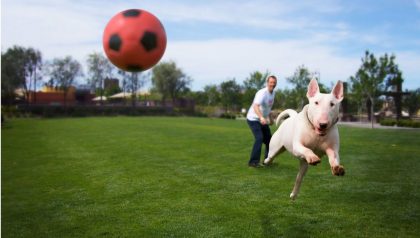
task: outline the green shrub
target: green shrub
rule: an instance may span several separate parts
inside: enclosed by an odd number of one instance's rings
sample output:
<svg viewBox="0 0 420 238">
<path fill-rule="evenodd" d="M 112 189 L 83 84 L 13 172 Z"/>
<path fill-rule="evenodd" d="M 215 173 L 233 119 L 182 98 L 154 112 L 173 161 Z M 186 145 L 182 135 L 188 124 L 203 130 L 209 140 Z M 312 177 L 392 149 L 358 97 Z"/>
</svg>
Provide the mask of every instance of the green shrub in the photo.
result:
<svg viewBox="0 0 420 238">
<path fill-rule="evenodd" d="M 224 113 L 220 115 L 220 118 L 231 119 L 236 119 L 236 115 L 231 113 Z"/>
<path fill-rule="evenodd" d="M 98 116 L 115 116 L 119 115 L 138 116 L 169 116 L 178 114 L 170 107 L 144 107 L 110 106 L 69 106 L 65 107 L 61 106 L 39 105 L 30 105 L 28 106 L 19 106 L 17 109 L 17 115 L 27 114 L 31 116 L 37 116 L 49 118 L 54 117 L 75 117 Z"/>
<path fill-rule="evenodd" d="M 380 121 L 380 125 L 387 126 L 394 126 L 405 127 L 420 128 L 420 122 L 418 121 L 414 121 L 409 119 L 405 119 L 399 120 L 398 121 L 395 119 L 390 119 L 386 118 L 388 119 L 383 119 Z"/>
<path fill-rule="evenodd" d="M 15 117 L 20 117 L 20 113 L 16 106 L 6 106 L 2 105 L 1 108 L 1 112 L 3 116 L 8 118 Z"/>
<path fill-rule="evenodd" d="M 392 119 L 383 119 L 380 121 L 380 125 L 385 126 L 395 126 L 396 124 L 396 120 Z"/>
</svg>

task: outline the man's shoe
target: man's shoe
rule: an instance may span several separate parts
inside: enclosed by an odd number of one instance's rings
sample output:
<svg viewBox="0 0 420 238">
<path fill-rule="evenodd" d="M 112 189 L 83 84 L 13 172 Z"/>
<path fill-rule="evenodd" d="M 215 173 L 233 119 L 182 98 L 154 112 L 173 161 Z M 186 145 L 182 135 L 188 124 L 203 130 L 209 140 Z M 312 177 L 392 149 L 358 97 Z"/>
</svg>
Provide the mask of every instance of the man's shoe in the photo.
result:
<svg viewBox="0 0 420 238">
<path fill-rule="evenodd" d="M 251 167 L 258 168 L 263 167 L 258 163 L 249 163 L 248 166 Z"/>
</svg>

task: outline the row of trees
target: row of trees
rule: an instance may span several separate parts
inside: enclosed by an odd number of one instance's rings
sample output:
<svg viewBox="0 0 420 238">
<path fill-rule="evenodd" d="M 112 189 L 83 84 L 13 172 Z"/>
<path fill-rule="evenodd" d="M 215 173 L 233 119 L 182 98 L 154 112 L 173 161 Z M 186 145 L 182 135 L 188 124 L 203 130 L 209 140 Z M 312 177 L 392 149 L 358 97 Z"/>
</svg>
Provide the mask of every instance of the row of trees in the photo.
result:
<svg viewBox="0 0 420 238">
<path fill-rule="evenodd" d="M 70 56 L 60 59 L 57 58 L 46 64 L 43 63 L 41 52 L 32 48 L 27 48 L 16 46 L 14 46 L 1 55 L 1 59 L 2 63 L 1 68 L 1 77 L 2 75 L 1 86 L 2 102 L 7 102 L 11 103 L 15 97 L 15 90 L 19 88 L 23 90 L 28 99 L 30 91 L 36 91 L 39 83 L 43 78 L 43 76 L 48 75 L 49 79 L 43 84 L 54 87 L 58 85 L 64 92 L 64 100 L 66 97 L 69 87 L 73 85 L 76 78 L 82 74 L 82 68 L 80 63 L 75 60 Z"/>
<path fill-rule="evenodd" d="M 173 61 L 162 62 L 153 68 L 150 74 L 129 73 L 117 69 L 100 53 L 95 52 L 88 55 L 86 62 L 87 66 L 87 76 L 84 81 L 99 96 L 104 96 L 104 79 L 109 78 L 119 78 L 121 87 L 117 90 L 134 94 L 150 79 L 152 86 L 152 92 L 158 93 L 163 101 L 186 97 L 193 98 L 198 105 L 223 107 L 227 111 L 235 111 L 249 107 L 257 90 L 264 87 L 266 78 L 271 72 L 253 71 L 240 85 L 235 78 L 228 79 L 220 84 L 206 85 L 202 91 L 191 91 L 189 87 L 192 81 Z M 359 70 L 347 80 L 348 85 L 346 97 L 349 111 L 356 112 L 365 106 L 370 116 L 384 97 L 393 97 L 396 107 L 397 118 L 401 117 L 401 111 L 404 106 L 411 114 L 418 110 L 420 98 L 420 89 L 410 92 L 402 92 L 402 86 L 403 80 L 402 73 L 395 62 L 395 56 L 386 54 L 377 59 L 372 52 L 366 51 Z M 14 92 L 16 88 L 22 88 L 27 96 L 31 90 L 36 91 L 36 87 L 42 82 L 48 86 L 60 88 L 66 93 L 69 87 L 74 84 L 76 79 L 85 76 L 82 70 L 81 64 L 70 56 L 55 59 L 43 63 L 41 52 L 32 48 L 27 48 L 15 46 L 2 53 L 2 96 L 3 102 L 14 98 Z M 285 78 L 292 85 L 292 89 L 277 89 L 275 107 L 280 109 L 289 108 L 301 109 L 306 103 L 306 88 L 311 78 L 318 78 L 319 74 L 311 71 L 303 65 L 298 67 L 292 76 Z M 321 91 L 328 92 L 330 88 L 319 82 Z"/>
<path fill-rule="evenodd" d="M 2 65 L 2 79 L 1 83 L 2 97 L 2 103 L 10 103 L 15 99 L 15 89 L 22 89 L 28 100 L 30 91 L 37 91 L 37 87 L 41 84 L 63 90 L 65 99 L 70 86 L 74 86 L 76 79 L 85 77 L 81 64 L 69 55 L 63 58 L 56 58 L 50 61 L 45 62 L 43 61 L 41 52 L 32 48 L 26 48 L 19 46 L 15 46 L 2 53 L 1 57 Z M 104 94 L 104 82 L 106 78 L 116 78 L 120 80 L 121 86 L 116 92 L 122 91 L 134 94 L 145 84 L 148 79 L 152 79 L 153 91 L 159 93 L 164 101 L 168 99 L 174 100 L 189 91 L 188 87 L 192 80 L 178 68 L 174 62 L 169 62 L 163 63 L 153 68 L 151 75 L 136 73 L 129 73 L 118 69 L 114 66 L 100 53 L 95 52 L 88 55 L 86 60 L 87 68 L 87 76 L 84 83 L 88 85 L 92 91 L 102 98 Z"/>
<path fill-rule="evenodd" d="M 346 89 L 345 102 L 346 112 L 350 114 L 360 113 L 364 107 L 370 119 L 375 111 L 381 109 L 384 101 L 391 97 L 395 105 L 395 112 L 397 119 L 401 119 L 401 113 L 402 109 L 406 110 L 412 115 L 416 113 L 420 106 L 420 88 L 409 92 L 402 92 L 402 86 L 403 80 L 402 73 L 395 62 L 395 56 L 386 54 L 378 59 L 370 52 L 366 51 L 360 67 L 354 76 L 350 76 L 348 80 L 344 80 Z M 227 110 L 232 109 L 234 110 L 240 107 L 247 108 L 252 101 L 256 91 L 264 86 L 264 80 L 271 72 L 262 73 L 257 71 L 250 74 L 242 86 L 237 84 L 235 78 L 224 82 L 219 85 L 210 85 L 205 87 L 203 91 L 192 93 L 196 101 L 202 105 L 222 105 Z M 312 78 L 316 78 L 319 80 L 319 73 L 315 71 L 311 71 L 303 65 L 298 67 L 292 76 L 286 78 L 287 82 L 292 85 L 292 89 L 278 89 L 276 92 L 276 98 L 274 108 L 279 109 L 292 108 L 300 110 L 307 103 L 306 94 L 307 86 Z M 330 92 L 331 88 L 319 82 L 320 87 L 321 92 Z"/>
</svg>

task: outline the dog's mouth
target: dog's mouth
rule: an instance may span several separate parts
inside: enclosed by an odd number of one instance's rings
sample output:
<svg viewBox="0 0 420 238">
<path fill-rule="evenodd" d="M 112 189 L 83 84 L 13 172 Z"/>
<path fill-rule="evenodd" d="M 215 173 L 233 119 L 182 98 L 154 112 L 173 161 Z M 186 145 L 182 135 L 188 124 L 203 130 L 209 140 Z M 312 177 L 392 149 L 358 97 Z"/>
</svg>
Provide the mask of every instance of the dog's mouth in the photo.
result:
<svg viewBox="0 0 420 238">
<path fill-rule="evenodd" d="M 325 128 L 315 127 L 315 130 L 316 134 L 320 135 L 321 136 L 325 136 L 327 133 L 327 128 Z"/>
</svg>

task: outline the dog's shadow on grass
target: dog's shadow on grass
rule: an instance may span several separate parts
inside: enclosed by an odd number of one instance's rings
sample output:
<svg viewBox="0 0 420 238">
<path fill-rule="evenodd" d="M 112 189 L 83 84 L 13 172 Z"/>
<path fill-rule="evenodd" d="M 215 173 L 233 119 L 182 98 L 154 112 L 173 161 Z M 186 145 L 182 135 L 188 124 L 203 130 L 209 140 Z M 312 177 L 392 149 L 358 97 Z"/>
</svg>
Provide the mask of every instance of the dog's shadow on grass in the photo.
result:
<svg viewBox="0 0 420 238">
<path fill-rule="evenodd" d="M 266 170 L 281 171 L 279 170 L 289 171 L 289 170 L 293 171 L 293 173 L 298 171 L 299 166 L 298 164 L 294 165 L 295 164 L 288 164 L 279 162 L 275 162 L 269 165 L 265 165 L 261 168 L 264 170 Z"/>
<path fill-rule="evenodd" d="M 311 237 L 310 233 L 306 224 L 309 221 L 304 220 L 300 217 L 294 216 L 295 215 L 284 214 L 280 216 L 274 213 L 270 210 L 271 211 L 266 211 L 260 214 L 260 218 L 263 237 L 300 237 L 304 238 L 307 237 Z"/>
</svg>

